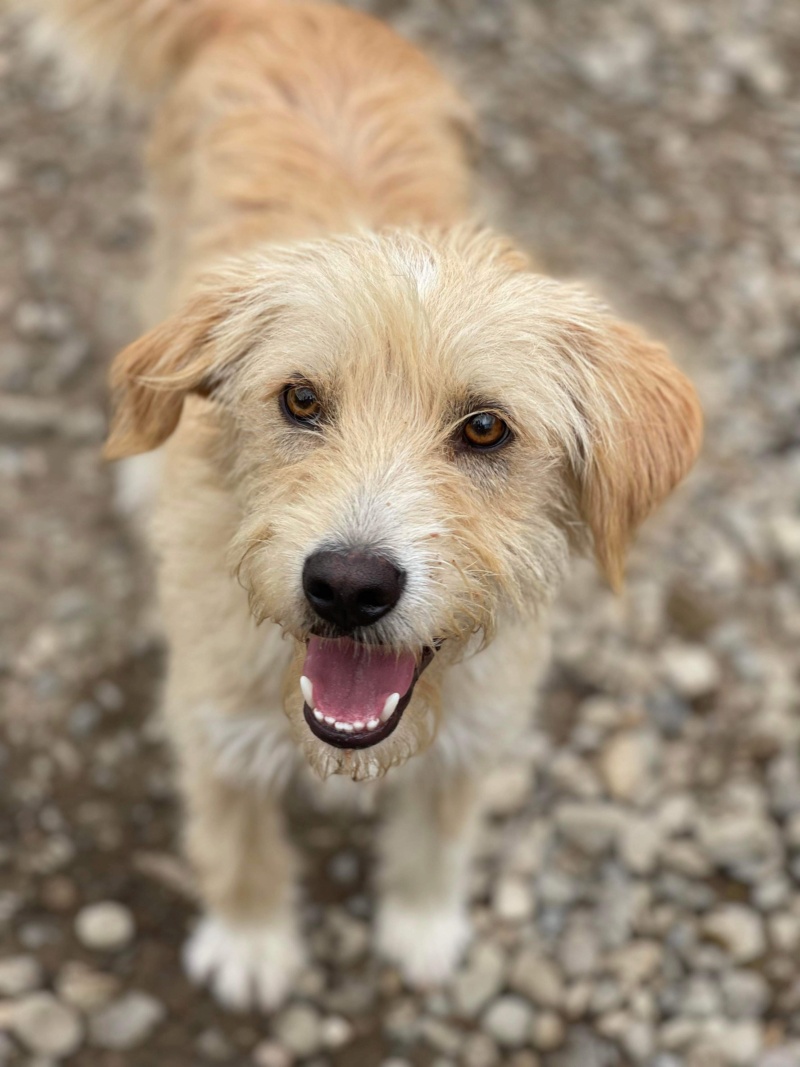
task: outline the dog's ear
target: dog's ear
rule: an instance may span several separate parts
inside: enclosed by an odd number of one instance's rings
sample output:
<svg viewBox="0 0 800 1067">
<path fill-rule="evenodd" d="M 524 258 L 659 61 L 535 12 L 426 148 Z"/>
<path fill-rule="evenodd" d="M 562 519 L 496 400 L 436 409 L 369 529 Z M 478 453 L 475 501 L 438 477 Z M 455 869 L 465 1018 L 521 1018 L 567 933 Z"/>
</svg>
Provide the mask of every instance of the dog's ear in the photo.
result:
<svg viewBox="0 0 800 1067">
<path fill-rule="evenodd" d="M 624 323 L 612 321 L 594 334 L 584 350 L 592 367 L 584 394 L 578 401 L 588 428 L 588 441 L 576 466 L 580 513 L 591 532 L 596 559 L 615 591 L 622 585 L 626 548 L 636 528 L 665 498 L 690 469 L 698 453 L 702 436 L 702 414 L 694 387 L 670 359 L 664 347 L 649 340 L 640 331 Z"/>
<path fill-rule="evenodd" d="M 113 408 L 112 424 L 103 454 L 109 459 L 120 459 L 154 449 L 163 443 L 177 426 L 185 397 L 188 393 L 211 394 L 231 357 L 224 359 L 216 349 L 214 333 L 227 312 L 222 295 L 204 292 L 193 297 L 185 307 L 120 352 L 113 362 L 110 378 Z"/>
</svg>

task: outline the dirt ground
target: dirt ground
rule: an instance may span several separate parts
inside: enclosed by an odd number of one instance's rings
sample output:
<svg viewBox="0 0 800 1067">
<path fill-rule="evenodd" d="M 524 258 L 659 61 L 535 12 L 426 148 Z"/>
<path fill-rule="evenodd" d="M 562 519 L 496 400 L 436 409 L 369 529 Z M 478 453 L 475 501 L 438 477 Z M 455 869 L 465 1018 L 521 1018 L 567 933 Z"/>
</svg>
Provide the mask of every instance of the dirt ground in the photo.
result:
<svg viewBox="0 0 800 1067">
<path fill-rule="evenodd" d="M 580 562 L 555 612 L 554 666 L 526 747 L 490 786 L 491 808 L 475 873 L 473 905 L 479 939 L 455 985 L 422 998 L 370 956 L 369 824 L 296 819 L 307 865 L 305 918 L 315 957 L 290 1008 L 275 1019 L 227 1016 L 182 977 L 178 950 L 194 915 L 177 855 L 178 813 L 157 712 L 163 660 L 147 567 L 113 509 L 111 476 L 98 457 L 106 418 L 105 373 L 111 355 L 137 332 L 137 292 L 146 268 L 150 227 L 141 160 L 141 124 L 117 106 L 92 102 L 24 48 L 16 23 L 0 23 L 0 1065 L 107 1067 L 185 1067 L 208 1064 L 368 1067 L 386 1064 L 546 1067 L 797 1067 L 800 1063 L 800 677 L 800 6 L 788 0 L 608 0 L 377 0 L 364 5 L 428 48 L 459 81 L 480 115 L 479 199 L 489 220 L 519 237 L 554 274 L 582 277 L 669 342 L 700 388 L 707 419 L 705 455 L 689 481 L 642 535 L 632 557 L 627 594 L 617 601 Z M 96 901 L 118 901 L 133 918 L 136 934 L 119 947 L 98 952 L 76 936 L 75 915 Z M 134 1035 L 118 1034 L 107 1014 L 130 991 L 142 992 L 151 1013 Z M 19 1004 L 53 990 L 50 1017 L 32 1037 L 19 1022 Z M 85 1037 L 45 1047 L 54 1012 L 62 1012 Z"/>
</svg>

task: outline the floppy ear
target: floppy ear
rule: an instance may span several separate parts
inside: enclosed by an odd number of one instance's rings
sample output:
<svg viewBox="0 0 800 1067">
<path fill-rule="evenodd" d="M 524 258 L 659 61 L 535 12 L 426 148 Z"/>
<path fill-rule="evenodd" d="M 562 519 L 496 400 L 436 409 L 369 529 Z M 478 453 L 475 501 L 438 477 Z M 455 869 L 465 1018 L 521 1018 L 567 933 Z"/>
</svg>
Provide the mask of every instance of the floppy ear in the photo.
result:
<svg viewBox="0 0 800 1067">
<path fill-rule="evenodd" d="M 190 392 L 209 395 L 224 364 L 215 348 L 214 330 L 225 316 L 225 306 L 220 296 L 205 292 L 194 296 L 184 308 L 120 352 L 113 362 L 110 378 L 113 406 L 112 425 L 103 453 L 107 459 L 120 459 L 154 449 L 163 443 L 177 426 L 185 397 Z"/>
<path fill-rule="evenodd" d="M 665 348 L 648 340 L 640 331 L 623 323 L 613 322 L 590 342 L 592 370 L 590 392 L 580 402 L 590 431 L 588 452 L 578 475 L 579 508 L 592 534 L 595 556 L 614 590 L 619 591 L 623 578 L 625 551 L 636 528 L 665 498 L 690 469 L 698 453 L 702 436 L 702 414 L 694 387 L 669 358 Z"/>
</svg>

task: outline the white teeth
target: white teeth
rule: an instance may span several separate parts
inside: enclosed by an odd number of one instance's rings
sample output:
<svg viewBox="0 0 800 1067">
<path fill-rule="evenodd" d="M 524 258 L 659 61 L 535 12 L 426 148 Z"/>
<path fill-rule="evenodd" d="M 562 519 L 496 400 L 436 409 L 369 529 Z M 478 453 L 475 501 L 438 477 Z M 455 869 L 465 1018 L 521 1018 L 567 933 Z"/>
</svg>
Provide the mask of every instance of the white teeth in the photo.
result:
<svg viewBox="0 0 800 1067">
<path fill-rule="evenodd" d="M 353 728 L 352 724 L 346 723 L 339 721 L 335 721 L 335 729 L 340 732 L 351 733 L 353 732 Z"/>
<path fill-rule="evenodd" d="M 315 718 L 319 721 L 323 721 L 323 714 L 319 711 L 315 709 L 313 713 Z"/>
<path fill-rule="evenodd" d="M 389 696 L 386 701 L 380 717 L 382 722 L 386 722 L 392 715 L 396 709 L 400 699 L 400 696 L 397 692 Z"/>
<path fill-rule="evenodd" d="M 326 716 L 324 716 L 324 720 L 326 724 L 331 726 L 335 725 L 336 721 L 334 717 Z"/>
<path fill-rule="evenodd" d="M 305 701 L 309 708 L 314 708 L 313 695 L 313 686 L 311 681 L 305 676 L 301 676 L 300 681 L 300 685 Z"/>
<path fill-rule="evenodd" d="M 365 726 L 364 722 L 360 721 L 356 721 L 352 724 L 354 732 L 359 732 L 364 730 Z"/>
<path fill-rule="evenodd" d="M 380 724 L 380 719 L 374 718 L 369 720 L 366 724 L 366 728 L 369 730 L 373 730 L 377 728 Z"/>
</svg>

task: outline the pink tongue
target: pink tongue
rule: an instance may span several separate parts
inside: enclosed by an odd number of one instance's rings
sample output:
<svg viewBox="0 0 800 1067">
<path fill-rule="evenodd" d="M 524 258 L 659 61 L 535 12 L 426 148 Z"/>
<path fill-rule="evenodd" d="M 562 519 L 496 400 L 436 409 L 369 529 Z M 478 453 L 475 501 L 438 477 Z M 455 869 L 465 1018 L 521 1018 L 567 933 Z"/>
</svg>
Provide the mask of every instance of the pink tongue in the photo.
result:
<svg viewBox="0 0 800 1067">
<path fill-rule="evenodd" d="M 404 696 L 411 686 L 415 668 L 415 657 L 409 653 L 398 654 L 379 648 L 366 646 L 346 638 L 330 640 L 311 637 L 302 673 L 312 682 L 314 707 L 324 714 L 345 722 L 367 721 L 380 716 L 387 698 L 394 693 Z"/>
</svg>

